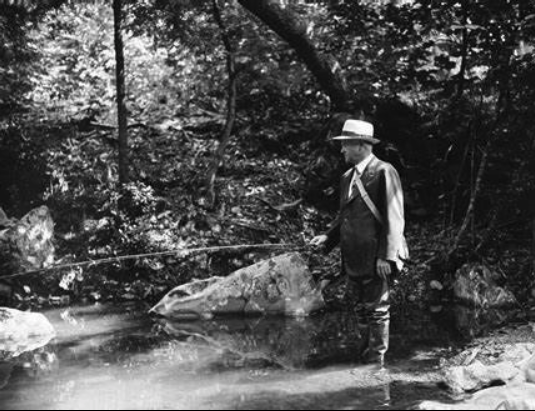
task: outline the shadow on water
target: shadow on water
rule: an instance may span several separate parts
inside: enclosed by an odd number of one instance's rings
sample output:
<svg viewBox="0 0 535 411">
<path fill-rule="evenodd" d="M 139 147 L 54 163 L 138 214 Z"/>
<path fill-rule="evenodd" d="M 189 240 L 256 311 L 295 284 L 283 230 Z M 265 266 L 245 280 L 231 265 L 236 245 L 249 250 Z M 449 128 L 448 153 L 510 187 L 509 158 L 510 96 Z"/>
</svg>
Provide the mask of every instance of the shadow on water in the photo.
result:
<svg viewBox="0 0 535 411">
<path fill-rule="evenodd" d="M 447 399 L 428 375 L 435 373 L 442 350 L 455 346 L 467 338 L 463 331 L 454 325 L 448 328 L 444 317 L 448 312 L 431 315 L 417 311 L 403 310 L 395 314 L 392 323 L 391 350 L 389 354 L 390 372 L 378 378 L 356 364 L 356 354 L 362 344 L 353 316 L 343 312 L 327 313 L 304 319 L 274 318 L 222 318 L 216 321 L 182 323 L 160 320 L 154 321 L 146 315 L 146 307 L 132 306 L 111 307 L 93 306 L 45 313 L 56 329 L 58 338 L 50 345 L 0 363 L 0 409 L 240 409 L 391 409 L 406 409 L 423 400 L 443 400 Z"/>
</svg>

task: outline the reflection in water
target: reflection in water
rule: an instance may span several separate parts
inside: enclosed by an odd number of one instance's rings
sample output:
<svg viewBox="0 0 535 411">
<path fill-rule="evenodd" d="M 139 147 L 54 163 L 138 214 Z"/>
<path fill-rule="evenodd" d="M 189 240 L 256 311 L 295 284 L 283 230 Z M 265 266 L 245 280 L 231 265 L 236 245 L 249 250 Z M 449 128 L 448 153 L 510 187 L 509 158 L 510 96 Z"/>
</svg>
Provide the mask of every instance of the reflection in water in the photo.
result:
<svg viewBox="0 0 535 411">
<path fill-rule="evenodd" d="M 4 340 L 0 341 L 0 361 L 7 361 L 18 357 L 24 353 L 34 351 L 49 344 L 54 337 L 49 335 L 47 336 L 35 336 L 15 341 L 10 339 L 11 340 Z"/>
<path fill-rule="evenodd" d="M 288 370 L 317 367 L 323 363 L 331 365 L 342 362 L 354 362 L 362 341 L 360 337 L 354 317 L 339 313 L 333 313 L 306 319 L 272 318 L 264 317 L 253 320 L 233 319 L 222 319 L 215 321 L 188 323 L 181 323 L 163 320 L 161 321 L 163 331 L 179 340 L 194 340 L 221 351 L 222 355 L 234 356 L 242 361 L 242 365 L 253 364 L 258 360 L 262 360 L 274 367 Z"/>
<path fill-rule="evenodd" d="M 22 368 L 28 377 L 36 378 L 52 370 L 57 364 L 57 359 L 55 355 L 47 351 L 46 347 L 51 341 L 53 337 L 49 335 L 43 336 L 36 336 L 25 338 L 15 341 L 10 339 L 0 341 L 0 391 L 8 385 L 14 369 L 18 366 Z"/>
<path fill-rule="evenodd" d="M 7 386 L 8 383 L 12 373 L 14 366 L 12 363 L 11 363 L 4 362 L 0 363 L 0 390 Z"/>
<path fill-rule="evenodd" d="M 451 310 L 455 317 L 455 322 L 457 330 L 464 336 L 470 339 L 480 336 L 489 331 L 507 323 L 514 313 L 510 311 L 506 311 L 498 309 L 475 309 L 461 305 L 457 305 Z"/>
<path fill-rule="evenodd" d="M 449 345 L 451 338 L 427 317 L 406 312 L 393 321 L 391 361 L 394 371 L 382 375 L 357 365 L 355 355 L 362 343 L 353 316 L 342 313 L 331 313 L 304 319 L 275 318 L 239 319 L 228 318 L 210 322 L 180 323 L 165 321 L 155 323 L 145 315 L 145 308 L 133 307 L 91 307 L 46 313 L 58 332 L 57 339 L 45 349 L 0 364 L 0 409 L 282 409 L 376 409 L 405 408 L 416 402 L 428 399 L 443 399 L 422 375 L 437 364 L 421 357 L 433 347 Z"/>
<path fill-rule="evenodd" d="M 432 307 L 435 312 L 433 315 L 435 323 L 440 324 L 442 329 L 447 329 L 461 341 L 467 342 L 475 338 L 482 336 L 491 331 L 510 322 L 511 319 L 515 317 L 515 311 L 499 309 L 485 308 L 474 308 L 463 305 L 444 306 Z"/>
</svg>

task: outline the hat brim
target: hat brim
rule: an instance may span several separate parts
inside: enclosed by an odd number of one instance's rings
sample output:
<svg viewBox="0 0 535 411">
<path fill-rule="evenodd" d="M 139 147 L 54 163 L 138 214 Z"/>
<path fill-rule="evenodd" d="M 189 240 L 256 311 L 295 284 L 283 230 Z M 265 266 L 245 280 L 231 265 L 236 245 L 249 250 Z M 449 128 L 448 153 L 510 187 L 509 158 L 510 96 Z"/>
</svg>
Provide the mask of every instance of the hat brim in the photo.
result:
<svg viewBox="0 0 535 411">
<path fill-rule="evenodd" d="M 339 136 L 332 138 L 332 140 L 337 141 L 361 141 L 366 142 L 370 144 L 375 145 L 379 144 L 381 141 L 372 137 L 366 136 Z"/>
</svg>

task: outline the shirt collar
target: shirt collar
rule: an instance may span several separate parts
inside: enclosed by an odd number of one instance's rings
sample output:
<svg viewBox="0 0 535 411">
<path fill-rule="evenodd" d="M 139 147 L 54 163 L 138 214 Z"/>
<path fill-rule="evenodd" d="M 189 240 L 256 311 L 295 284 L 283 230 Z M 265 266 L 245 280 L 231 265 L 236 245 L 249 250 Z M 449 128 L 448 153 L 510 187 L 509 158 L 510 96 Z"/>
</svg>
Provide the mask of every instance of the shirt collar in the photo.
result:
<svg viewBox="0 0 535 411">
<path fill-rule="evenodd" d="M 374 155 L 372 154 L 371 153 L 368 157 L 357 165 L 356 164 L 355 168 L 359 174 L 360 175 L 362 175 L 368 166 L 374 158 Z"/>
</svg>

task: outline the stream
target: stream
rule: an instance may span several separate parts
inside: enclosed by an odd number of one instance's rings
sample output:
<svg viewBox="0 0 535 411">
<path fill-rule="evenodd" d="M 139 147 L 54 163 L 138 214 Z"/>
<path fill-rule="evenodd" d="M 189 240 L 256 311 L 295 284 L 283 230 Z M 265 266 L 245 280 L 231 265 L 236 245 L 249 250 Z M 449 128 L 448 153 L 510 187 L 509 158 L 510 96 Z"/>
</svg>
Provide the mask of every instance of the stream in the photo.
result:
<svg viewBox="0 0 535 411">
<path fill-rule="evenodd" d="M 150 318 L 145 306 L 127 305 L 116 306 L 97 305 L 49 311 L 44 313 L 56 328 L 57 336 L 51 343 L 40 349 L 0 363 L 0 410 L 155 409 L 412 409 L 425 400 L 449 401 L 448 395 L 437 386 L 439 359 L 462 342 L 467 331 L 460 328 L 447 316 L 419 311 L 401 310 L 393 314 L 391 344 L 388 360 L 388 371 L 378 373 L 355 362 L 354 354 L 361 344 L 353 317 L 341 312 L 327 313 L 304 319 L 272 318 L 225 318 L 208 322 L 178 323 Z"/>
</svg>

